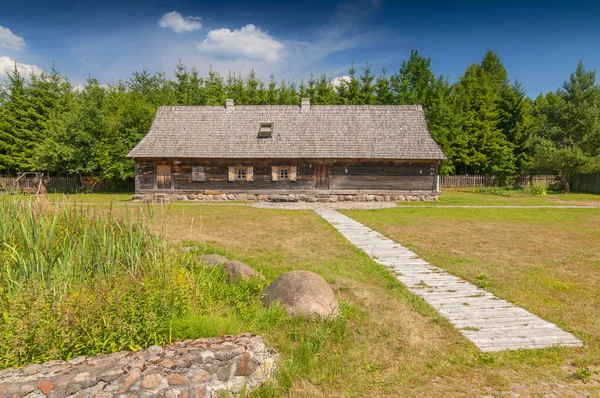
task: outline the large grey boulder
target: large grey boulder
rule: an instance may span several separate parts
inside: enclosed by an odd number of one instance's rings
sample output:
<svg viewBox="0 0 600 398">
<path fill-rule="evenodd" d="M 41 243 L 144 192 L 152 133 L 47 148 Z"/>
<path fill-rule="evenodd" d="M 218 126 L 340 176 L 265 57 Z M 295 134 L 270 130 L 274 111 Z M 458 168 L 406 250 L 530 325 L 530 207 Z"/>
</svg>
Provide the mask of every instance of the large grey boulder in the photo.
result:
<svg viewBox="0 0 600 398">
<path fill-rule="evenodd" d="M 312 318 L 319 317 L 323 319 L 336 317 L 339 313 L 339 306 L 332 289 L 322 277 L 312 272 L 303 270 L 299 270 L 286 273 L 281 275 L 269 285 L 264 290 L 265 295 L 262 300 L 264 304 L 268 307 L 277 302 L 291 315 L 301 315 Z"/>
<path fill-rule="evenodd" d="M 215 266 L 221 264 L 227 263 L 229 261 L 226 257 L 216 254 L 206 254 L 201 256 L 200 257 L 199 255 L 198 260 L 206 265 L 210 268 Z"/>
<path fill-rule="evenodd" d="M 253 277 L 257 277 L 264 280 L 264 276 L 249 266 L 243 263 L 236 261 L 229 261 L 224 265 L 224 269 L 227 273 L 229 283 L 239 279 L 243 280 L 247 280 Z"/>
</svg>

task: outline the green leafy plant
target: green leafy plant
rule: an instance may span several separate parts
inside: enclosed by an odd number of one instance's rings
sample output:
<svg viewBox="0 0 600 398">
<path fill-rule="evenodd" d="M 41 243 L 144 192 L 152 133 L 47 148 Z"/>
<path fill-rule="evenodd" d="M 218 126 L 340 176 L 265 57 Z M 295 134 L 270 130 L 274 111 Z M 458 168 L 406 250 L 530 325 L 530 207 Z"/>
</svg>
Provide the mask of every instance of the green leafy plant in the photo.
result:
<svg viewBox="0 0 600 398">
<path fill-rule="evenodd" d="M 547 192 L 547 188 L 545 185 L 541 184 L 534 184 L 531 188 L 531 193 L 536 196 L 546 196 Z"/>
<path fill-rule="evenodd" d="M 488 281 L 486 275 L 482 273 L 480 273 L 476 276 L 475 281 L 475 285 L 483 289 L 487 289 L 487 288 L 491 287 L 491 282 Z"/>
<path fill-rule="evenodd" d="M 577 368 L 577 369 L 573 376 L 577 379 L 585 382 L 590 380 L 593 374 L 591 370 L 587 367 L 582 366 L 582 367 Z"/>
</svg>

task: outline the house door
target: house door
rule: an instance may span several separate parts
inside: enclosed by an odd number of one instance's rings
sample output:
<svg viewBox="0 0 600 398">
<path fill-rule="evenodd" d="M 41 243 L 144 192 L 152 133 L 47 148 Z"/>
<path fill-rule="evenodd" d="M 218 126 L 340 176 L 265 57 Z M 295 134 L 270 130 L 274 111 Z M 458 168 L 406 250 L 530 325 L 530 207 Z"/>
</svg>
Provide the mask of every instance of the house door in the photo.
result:
<svg viewBox="0 0 600 398">
<path fill-rule="evenodd" d="M 159 164 L 156 166 L 157 174 L 157 189 L 171 189 L 171 164 Z"/>
<path fill-rule="evenodd" d="M 316 189 L 329 189 L 329 185 L 330 165 L 315 165 L 315 177 Z"/>
</svg>

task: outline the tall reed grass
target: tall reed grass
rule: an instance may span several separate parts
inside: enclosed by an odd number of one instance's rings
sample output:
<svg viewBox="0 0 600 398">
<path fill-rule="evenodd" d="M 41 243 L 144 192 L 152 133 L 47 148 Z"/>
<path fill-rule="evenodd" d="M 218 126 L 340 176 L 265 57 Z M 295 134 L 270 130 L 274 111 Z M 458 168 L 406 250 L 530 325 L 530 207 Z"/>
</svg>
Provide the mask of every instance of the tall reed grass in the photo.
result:
<svg viewBox="0 0 600 398">
<path fill-rule="evenodd" d="M 72 283 L 81 283 L 99 278 L 105 278 L 124 272 L 134 275 L 141 270 L 156 270 L 171 262 L 166 257 L 167 249 L 163 240 L 148 231 L 142 224 L 143 219 L 132 221 L 127 213 L 124 219 L 102 214 L 92 214 L 83 207 L 74 208 L 65 203 L 50 206 L 42 200 L 20 200 L 9 197 L 0 198 L 0 227 L 1 279 L 3 291 L 12 296 L 27 284 L 61 293 Z M 150 212 L 146 217 L 152 217 Z"/>
<path fill-rule="evenodd" d="M 128 349 L 134 350 L 152 344 L 163 344 L 172 340 L 174 329 L 180 339 L 199 332 L 178 327 L 178 323 L 187 322 L 192 316 L 231 318 L 230 324 L 241 330 L 250 329 L 249 320 L 262 310 L 257 299 L 264 282 L 254 281 L 229 285 L 221 268 L 207 269 L 196 263 L 193 253 L 186 254 L 172 246 L 147 227 L 153 222 L 151 208 L 144 214 L 134 216 L 130 213 L 114 215 L 111 211 L 94 212 L 89 209 L 64 203 L 56 205 L 37 200 L 27 200 L 0 196 L 0 367 L 14 366 L 60 358 L 65 359 L 80 355 L 90 355 Z"/>
</svg>

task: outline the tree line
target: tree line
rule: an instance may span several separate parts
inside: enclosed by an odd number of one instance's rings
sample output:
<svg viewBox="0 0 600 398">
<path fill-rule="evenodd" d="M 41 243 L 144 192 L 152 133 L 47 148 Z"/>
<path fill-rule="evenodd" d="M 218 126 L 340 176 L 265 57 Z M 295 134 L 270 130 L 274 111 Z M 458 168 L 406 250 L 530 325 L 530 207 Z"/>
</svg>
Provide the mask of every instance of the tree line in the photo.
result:
<svg viewBox="0 0 600 398">
<path fill-rule="evenodd" d="M 431 134 L 448 158 L 441 169 L 443 174 L 474 174 L 493 175 L 508 183 L 523 174 L 541 171 L 560 173 L 564 188 L 568 189 L 568 179 L 575 173 L 600 171 L 600 88 L 595 81 L 595 71 L 586 71 L 581 61 L 559 89 L 530 99 L 519 80 L 510 81 L 506 70 L 497 54 L 489 50 L 480 62 L 468 66 L 462 76 L 453 84 L 444 75 L 436 76 L 431 69 L 431 60 L 414 49 L 399 70 L 389 76 L 385 69 L 376 75 L 367 63 L 358 73 L 353 64 L 345 78 L 337 79 L 334 85 L 326 75 L 312 76 L 306 82 L 278 81 L 273 76 L 265 83 L 252 71 L 245 75 L 230 73 L 225 77 L 212 70 L 202 77 L 195 68 L 189 69 L 179 62 L 171 79 L 164 73 L 135 72 L 129 79 L 105 86 L 91 76 L 84 87 L 76 87 L 54 65 L 49 71 L 26 78 L 15 68 L 0 89 L 0 174 L 30 171 L 74 175 L 94 175 L 109 184 L 128 182 L 134 177 L 134 162 L 124 157 L 148 131 L 158 105 L 224 105 L 226 97 L 241 105 L 291 105 L 300 103 L 300 98 L 310 98 L 312 104 L 371 104 L 384 105 L 423 104 Z"/>
</svg>

